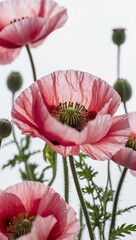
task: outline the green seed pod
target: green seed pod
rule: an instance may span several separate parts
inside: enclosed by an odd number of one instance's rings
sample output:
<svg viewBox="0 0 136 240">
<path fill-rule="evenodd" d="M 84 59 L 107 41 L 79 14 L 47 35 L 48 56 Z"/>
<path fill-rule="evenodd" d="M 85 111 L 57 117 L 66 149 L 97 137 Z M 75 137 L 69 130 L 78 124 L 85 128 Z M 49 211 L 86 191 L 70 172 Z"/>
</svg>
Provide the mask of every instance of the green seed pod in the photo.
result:
<svg viewBox="0 0 136 240">
<path fill-rule="evenodd" d="M 1 118 L 0 121 L 0 140 L 2 140 L 2 139 L 7 137 L 11 134 L 12 128 L 11 124 L 7 119 Z"/>
<path fill-rule="evenodd" d="M 116 28 L 118 29 L 113 29 L 112 39 L 115 44 L 119 46 L 125 42 L 125 29 L 121 28 Z"/>
<path fill-rule="evenodd" d="M 126 79 L 120 79 L 116 81 L 113 86 L 116 91 L 117 91 L 121 98 L 121 101 L 124 102 L 128 101 L 131 97 L 132 93 L 132 89 L 130 84 L 129 83 Z"/>
<path fill-rule="evenodd" d="M 22 81 L 22 77 L 19 72 L 11 72 L 7 79 L 7 85 L 10 91 L 12 91 L 14 93 L 20 89 L 22 85 L 23 79 Z"/>
</svg>

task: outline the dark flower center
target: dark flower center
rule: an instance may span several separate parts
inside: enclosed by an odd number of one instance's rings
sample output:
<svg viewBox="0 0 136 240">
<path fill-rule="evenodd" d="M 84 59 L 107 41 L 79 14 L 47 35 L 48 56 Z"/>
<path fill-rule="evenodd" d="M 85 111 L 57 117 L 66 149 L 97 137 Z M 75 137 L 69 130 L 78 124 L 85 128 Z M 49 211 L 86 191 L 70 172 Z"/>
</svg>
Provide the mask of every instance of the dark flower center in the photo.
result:
<svg viewBox="0 0 136 240">
<path fill-rule="evenodd" d="M 129 137 L 125 145 L 126 147 L 131 148 L 136 151 L 136 137 L 133 138 Z"/>
<path fill-rule="evenodd" d="M 76 102 L 75 104 L 72 102 L 68 102 L 70 103 L 64 102 L 66 103 L 59 103 L 59 105 L 57 107 L 53 108 L 51 112 L 52 116 L 53 116 L 62 123 L 74 128 L 80 131 L 84 128 L 88 121 L 93 120 L 96 116 L 96 112 L 92 111 L 90 112 L 82 105 Z"/>
<path fill-rule="evenodd" d="M 33 216 L 29 216 L 29 213 L 25 212 L 21 213 L 20 213 L 10 219 L 6 219 L 6 232 L 9 240 L 16 240 L 17 238 L 30 232 L 32 227 L 32 224 L 35 219 L 35 217 Z"/>
</svg>

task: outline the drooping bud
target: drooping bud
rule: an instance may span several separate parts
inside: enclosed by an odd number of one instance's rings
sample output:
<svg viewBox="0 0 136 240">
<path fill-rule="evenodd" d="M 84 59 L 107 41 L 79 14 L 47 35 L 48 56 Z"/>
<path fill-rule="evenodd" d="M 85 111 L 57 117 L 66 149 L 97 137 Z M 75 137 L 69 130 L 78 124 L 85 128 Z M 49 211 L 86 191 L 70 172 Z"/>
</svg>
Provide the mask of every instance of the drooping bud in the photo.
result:
<svg viewBox="0 0 136 240">
<path fill-rule="evenodd" d="M 19 72 L 11 72 L 7 79 L 7 85 L 10 91 L 12 91 L 14 93 L 20 89 L 22 85 L 23 79 L 22 81 L 22 77 Z"/>
<path fill-rule="evenodd" d="M 2 118 L 0 120 L 0 141 L 4 138 L 8 137 L 11 133 L 12 129 L 11 123 L 6 119 Z"/>
<path fill-rule="evenodd" d="M 132 89 L 130 83 L 125 79 L 121 79 L 117 80 L 113 86 L 116 91 L 117 91 L 121 98 L 121 101 L 124 102 L 128 101 L 131 97 L 132 93 Z"/>
<path fill-rule="evenodd" d="M 119 46 L 125 42 L 125 29 L 123 28 L 115 28 L 117 29 L 113 29 L 112 39 L 115 44 Z"/>
</svg>

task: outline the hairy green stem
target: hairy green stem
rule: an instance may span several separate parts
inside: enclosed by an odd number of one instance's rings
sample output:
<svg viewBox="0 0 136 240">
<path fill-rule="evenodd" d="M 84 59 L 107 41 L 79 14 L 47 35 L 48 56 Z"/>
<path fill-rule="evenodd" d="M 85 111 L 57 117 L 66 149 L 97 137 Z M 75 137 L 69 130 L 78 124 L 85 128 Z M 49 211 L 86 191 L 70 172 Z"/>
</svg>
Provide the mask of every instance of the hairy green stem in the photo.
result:
<svg viewBox="0 0 136 240">
<path fill-rule="evenodd" d="M 91 226 L 91 225 L 88 212 L 87 209 L 82 193 L 78 179 L 74 163 L 73 157 L 72 154 L 69 158 L 71 169 L 75 185 L 79 199 L 83 210 L 86 222 L 87 225 L 90 238 L 90 240 L 95 240 L 95 239 L 92 227 Z"/>
<path fill-rule="evenodd" d="M 33 74 L 34 82 L 37 80 L 35 67 L 32 55 L 30 49 L 28 45 L 26 45 L 26 49 L 29 57 L 32 69 Z"/>
<path fill-rule="evenodd" d="M 78 240 L 81 240 L 82 238 L 83 228 L 84 230 L 83 221 L 83 211 L 81 205 L 80 208 L 79 216 L 80 224 L 80 231 L 78 235 Z"/>
<path fill-rule="evenodd" d="M 123 183 L 127 172 L 127 168 L 124 168 L 124 169 L 120 178 L 116 193 L 114 200 L 113 208 L 112 213 L 111 226 L 110 224 L 109 238 L 110 240 L 110 236 L 112 232 L 115 228 L 116 217 L 117 209 L 118 202 L 120 193 L 122 186 Z"/>
<path fill-rule="evenodd" d="M 123 102 L 124 109 L 126 114 L 128 114 L 127 107 L 126 106 L 126 102 Z"/>
<path fill-rule="evenodd" d="M 64 156 L 63 159 L 63 163 L 64 177 L 64 192 L 65 200 L 68 204 L 69 202 L 69 180 L 68 167 L 67 160 Z"/>
</svg>

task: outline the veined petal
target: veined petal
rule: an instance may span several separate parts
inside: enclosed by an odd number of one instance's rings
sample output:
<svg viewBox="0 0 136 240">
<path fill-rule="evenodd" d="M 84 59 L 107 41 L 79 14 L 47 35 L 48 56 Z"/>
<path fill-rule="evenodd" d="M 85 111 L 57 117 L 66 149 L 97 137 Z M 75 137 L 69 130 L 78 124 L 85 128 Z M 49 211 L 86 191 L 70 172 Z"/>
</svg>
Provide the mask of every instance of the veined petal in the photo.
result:
<svg viewBox="0 0 136 240">
<path fill-rule="evenodd" d="M 132 138 L 135 137 L 136 137 L 136 124 L 135 126 L 136 118 L 136 112 L 133 112 L 129 113 L 129 118 L 130 130 L 130 134 Z"/>
<path fill-rule="evenodd" d="M 24 1 L 18 0 L 7 0 L 9 1 L 4 1 L 0 2 L 0 30 L 1 30 L 12 22 L 16 19 L 17 20 L 27 17 L 37 16 L 39 12 L 40 8 L 40 1 L 36 0 L 22 0 Z M 10 8 L 10 12 L 9 10 Z"/>
<path fill-rule="evenodd" d="M 128 116 L 126 115 L 121 115 L 123 116 L 113 117 L 113 120 L 112 125 L 107 135 L 99 141 L 95 143 L 81 146 L 81 149 L 90 156 L 92 157 L 90 158 L 101 160 L 107 160 L 111 158 L 114 154 L 122 148 L 123 148 L 127 140 L 129 134 L 130 128 L 129 130 Z"/>
<path fill-rule="evenodd" d="M 42 18 L 38 17 L 30 17 L 32 18 L 27 18 L 21 21 L 16 22 L 5 27 L 0 33 L 0 45 L 4 47 L 13 48 L 20 47 L 22 46 L 36 41 L 37 40 L 35 39 L 40 40 L 38 37 L 39 36 L 41 37 L 40 33 L 44 27 L 44 34 L 43 39 L 46 35 L 47 29 L 46 25 L 46 21 Z"/>
<path fill-rule="evenodd" d="M 112 158 L 112 160 L 116 163 L 132 170 L 136 170 L 136 151 L 133 150 L 133 149 L 126 147 L 124 147 L 124 148 L 117 152 Z"/>
<path fill-rule="evenodd" d="M 37 214 L 38 209 L 39 207 L 40 201 L 42 197 L 45 193 L 50 193 L 48 192 L 52 190 L 48 187 L 39 182 L 28 181 L 24 181 L 24 182 L 11 186 L 6 189 L 5 190 L 6 193 L 10 193 L 14 194 L 20 199 L 26 210 L 27 211 L 32 213 L 33 214 Z"/>
<path fill-rule="evenodd" d="M 12 62 L 19 54 L 21 50 L 21 48 L 11 49 L 6 48 L 2 47 L 0 47 L 0 64 L 8 64 Z"/>
</svg>

